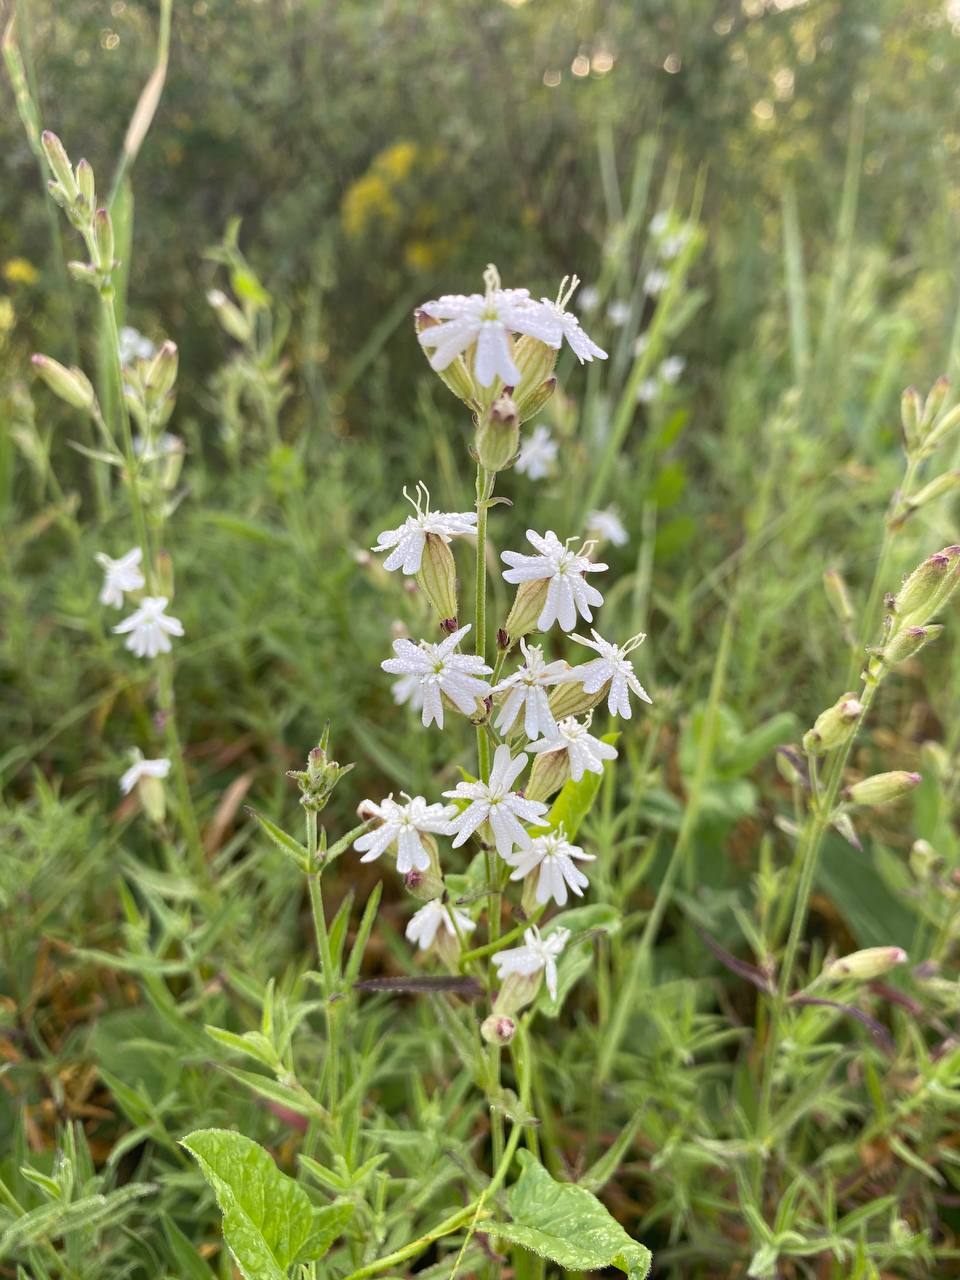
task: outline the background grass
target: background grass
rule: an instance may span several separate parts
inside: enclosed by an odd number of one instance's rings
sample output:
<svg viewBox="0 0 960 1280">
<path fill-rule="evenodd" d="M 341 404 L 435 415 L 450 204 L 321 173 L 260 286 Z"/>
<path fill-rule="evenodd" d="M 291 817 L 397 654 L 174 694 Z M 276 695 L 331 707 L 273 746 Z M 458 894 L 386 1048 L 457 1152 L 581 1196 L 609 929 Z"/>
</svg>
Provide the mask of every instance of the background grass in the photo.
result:
<svg viewBox="0 0 960 1280">
<path fill-rule="evenodd" d="M 61 270 L 77 242 L 48 219 L 44 186 L 5 82 L 0 115 L 0 699 L 0 825 L 0 1173 L 22 1208 L 41 1204 L 42 1190 L 16 1171 L 73 1168 L 69 1199 L 108 1188 L 143 1190 L 69 1232 L 49 1231 L 0 1251 L 0 1276 L 229 1276 L 214 1209 L 175 1140 L 197 1126 L 224 1124 L 259 1138 L 288 1166 L 300 1146 L 333 1158 L 322 1137 L 261 1104 L 202 1026 L 254 1027 L 272 979 L 281 1019 L 310 997 L 310 919 L 298 875 L 244 818 L 243 801 L 296 829 L 296 801 L 287 779 L 330 720 L 338 759 L 358 762 L 328 813 L 331 830 L 348 830 L 358 799 L 401 788 L 434 794 L 451 778 L 450 736 L 417 731 L 379 672 L 395 617 L 417 630 L 425 614 L 363 551 L 402 515 L 401 487 L 425 478 L 439 506 L 470 506 L 469 423 L 424 364 L 408 317 L 420 299 L 475 287 L 487 260 L 540 295 L 573 269 L 602 293 L 586 327 L 612 354 L 606 367 L 562 366 L 561 391 L 543 416 L 563 445 L 560 472 L 538 485 L 510 471 L 491 528 L 496 550 L 518 545 L 526 526 L 575 533 L 590 501 L 617 504 L 632 540 L 604 552 L 618 583 L 603 611 L 604 634 L 650 633 L 638 664 L 656 704 L 630 724 L 587 831 L 600 857 L 590 901 L 614 904 L 623 920 L 554 1022 L 542 1019 L 533 1097 L 552 1171 L 582 1175 L 622 1135 L 596 1180 L 613 1212 L 654 1250 L 661 1276 L 743 1276 L 769 1231 L 794 1230 L 811 1249 L 760 1274 L 827 1277 L 956 1274 L 955 963 L 906 858 L 919 836 L 954 866 L 958 675 L 955 613 L 942 640 L 886 687 L 855 769 L 922 768 L 914 801 L 869 818 L 859 853 L 836 837 L 825 851 L 803 962 L 816 970 L 824 950 L 893 943 L 941 966 L 936 991 L 914 972 L 862 1000 L 895 1034 L 891 1060 L 855 1022 L 812 1008 L 795 1018 L 775 1152 L 760 1191 L 747 1177 L 761 1016 L 751 984 L 719 963 L 700 933 L 756 964 L 782 889 L 791 799 L 773 761 L 849 683 L 850 649 L 821 586 L 825 569 L 840 569 L 862 610 L 878 558 L 885 507 L 902 471 L 897 406 L 902 387 L 958 371 L 958 39 L 943 3 L 846 2 L 444 3 L 205 0 L 175 6 L 168 84 L 134 171 L 126 319 L 182 352 L 175 430 L 188 442 L 181 499 L 165 534 L 187 637 L 177 650 L 177 697 L 193 792 L 218 890 L 210 907 L 173 855 L 174 832 L 152 830 L 115 789 L 129 745 L 152 743 L 149 678 L 108 637 L 93 554 L 124 551 L 132 539 L 122 499 L 98 509 L 76 417 L 27 375 L 32 350 L 97 368 L 93 308 Z M 367 1225 L 386 1251 L 432 1223 L 485 1163 L 486 1107 L 461 1076 L 429 1002 L 375 999 L 351 1013 L 357 1088 L 344 1098 L 340 1154 L 352 1169 L 382 1149 L 388 1210 Z M 107 180 L 157 45 L 154 4 L 10 2 L 42 120 Z M 657 260 L 648 220 L 663 207 L 699 225 L 651 356 L 684 355 L 684 376 L 643 406 L 624 393 L 637 371 L 632 345 L 656 315 L 642 282 Z M 203 294 L 227 277 L 213 250 L 236 216 L 242 248 L 269 297 L 259 365 L 223 334 Z M 952 498 L 922 509 L 895 540 L 886 590 L 925 555 L 958 538 Z M 407 902 L 389 881 L 363 967 L 368 973 L 405 971 Z M 351 936 L 378 873 L 346 857 L 324 882 L 331 910 L 353 893 Z M 297 1029 L 296 1070 L 310 1088 L 324 1069 L 322 1022 L 309 1015 Z M 289 395 L 276 414 L 263 400 L 264 372 L 281 360 Z M 682 842 L 676 893 L 651 913 L 678 831 Z M 610 301 L 632 304 L 625 326 L 609 322 Z M 375 1205 L 373 1180 L 350 1193 Z"/>
</svg>

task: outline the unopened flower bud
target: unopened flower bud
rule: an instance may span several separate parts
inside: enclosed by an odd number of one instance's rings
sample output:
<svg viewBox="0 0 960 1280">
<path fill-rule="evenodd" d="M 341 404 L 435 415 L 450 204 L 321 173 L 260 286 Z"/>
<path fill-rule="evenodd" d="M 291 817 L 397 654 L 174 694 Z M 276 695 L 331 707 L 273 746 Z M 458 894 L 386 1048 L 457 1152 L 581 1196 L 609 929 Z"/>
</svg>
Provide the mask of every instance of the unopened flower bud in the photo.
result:
<svg viewBox="0 0 960 1280">
<path fill-rule="evenodd" d="M 924 626 L 946 602 L 960 581 L 960 547 L 950 546 L 929 557 L 909 575 L 894 600 L 894 614 L 901 625 L 913 625 Z"/>
<path fill-rule="evenodd" d="M 831 567 L 823 574 L 823 583 L 826 596 L 837 618 L 845 629 L 854 621 L 855 613 L 845 581 L 837 569 Z"/>
<path fill-rule="evenodd" d="M 854 693 L 849 692 L 842 695 L 835 704 L 819 715 L 812 729 L 805 734 L 803 740 L 803 749 L 809 756 L 822 754 L 844 744 L 854 732 L 863 709 L 861 704 Z"/>
<path fill-rule="evenodd" d="M 580 681 L 571 681 L 557 684 L 551 689 L 548 701 L 551 712 L 556 721 L 573 716 L 581 715 L 595 707 L 606 697 L 610 686 L 609 681 L 593 694 L 587 693 Z"/>
<path fill-rule="evenodd" d="M 148 395 L 152 401 L 158 402 L 168 395 L 175 385 L 178 371 L 178 349 L 175 343 L 168 340 L 163 342 L 147 369 L 144 382 Z"/>
<path fill-rule="evenodd" d="M 476 409 L 480 398 L 480 391 L 476 384 L 472 373 L 462 355 L 457 355 L 443 370 L 435 371 L 451 392 L 472 409 Z M 418 308 L 414 313 L 415 330 L 418 334 L 427 328 L 439 323 L 422 310 Z"/>
<path fill-rule="evenodd" d="M 96 213 L 94 220 L 94 228 L 98 259 L 97 265 L 104 271 L 110 271 L 114 264 L 115 242 L 112 221 L 109 212 L 106 208 L 99 208 Z"/>
<path fill-rule="evenodd" d="M 952 771 L 951 756 L 941 743 L 931 740 L 927 740 L 921 745 L 920 762 L 925 773 L 929 773 L 941 783 L 947 782 L 950 778 Z"/>
<path fill-rule="evenodd" d="M 883 648 L 880 656 L 885 664 L 892 665 L 902 662 L 918 653 L 924 646 L 937 638 L 943 631 L 942 625 L 933 624 L 923 627 L 915 626 L 902 628 L 895 633 Z"/>
<path fill-rule="evenodd" d="M 871 776 L 844 789 L 844 797 L 854 804 L 866 806 L 879 806 L 895 801 L 912 791 L 921 781 L 920 773 L 902 771 L 891 771 Z"/>
<path fill-rule="evenodd" d="M 329 725 L 326 725 L 319 744 L 309 752 L 305 770 L 287 770 L 287 776 L 297 781 L 301 794 L 301 805 L 309 811 L 318 811 L 324 808 L 332 791 L 340 779 L 353 768 L 352 763 L 342 766 L 336 761 L 329 758 Z"/>
<path fill-rule="evenodd" d="M 505 628 L 498 628 L 496 637 L 497 645 L 500 650 L 507 650 L 510 646 L 511 642 L 509 634 Z"/>
<path fill-rule="evenodd" d="M 927 880 L 937 873 L 942 867 L 943 859 L 928 841 L 923 839 L 918 839 L 912 845 L 908 859 L 911 872 L 919 880 Z"/>
<path fill-rule="evenodd" d="M 88 210 L 92 213 L 96 206 L 96 198 L 94 172 L 88 161 L 82 158 L 78 163 L 76 171 L 76 176 L 80 197 Z"/>
<path fill-rule="evenodd" d="M 535 757 L 528 782 L 523 792 L 527 799 L 535 801 L 544 801 L 562 787 L 570 775 L 569 762 L 569 752 L 564 749 L 555 751 L 538 753 Z"/>
<path fill-rule="evenodd" d="M 513 605 L 503 628 L 513 643 L 535 630 L 546 601 L 549 579 L 536 579 L 522 582 L 518 585 Z"/>
<path fill-rule="evenodd" d="M 481 1026 L 481 1033 L 485 1041 L 489 1044 L 497 1046 L 505 1046 L 511 1042 L 516 1034 L 517 1024 L 511 1017 L 504 1015 L 492 1014 L 484 1020 Z"/>
<path fill-rule="evenodd" d="M 72 202 L 76 201 L 79 191 L 69 158 L 58 136 L 48 130 L 44 130 L 41 136 L 41 144 L 50 169 L 68 201 Z"/>
<path fill-rule="evenodd" d="M 138 779 L 136 790 L 138 799 L 143 810 L 150 821 L 154 824 L 159 826 L 164 821 L 166 810 L 166 794 L 163 780 L 159 777 L 145 774 Z"/>
<path fill-rule="evenodd" d="M 541 410 L 554 394 L 557 384 L 556 376 L 552 376 L 531 390 L 529 394 L 516 401 L 519 420 L 521 424 L 533 417 Z"/>
<path fill-rule="evenodd" d="M 476 434 L 476 453 L 481 464 L 487 471 L 498 472 L 509 466 L 517 455 L 519 447 L 519 420 L 516 403 L 508 396 L 503 394 L 492 405 L 481 421 Z"/>
<path fill-rule="evenodd" d="M 925 451 L 931 453 L 937 449 L 960 424 L 960 405 L 956 405 L 935 422 L 925 439 L 924 443 Z"/>
<path fill-rule="evenodd" d="M 34 368 L 44 381 L 57 396 L 73 407 L 89 412 L 93 409 L 95 402 L 95 395 L 93 387 L 81 369 L 75 367 L 67 368 L 52 358 L 41 354 L 35 354 L 30 358 Z"/>
<path fill-rule="evenodd" d="M 80 283 L 91 285 L 95 287 L 99 287 L 100 275 L 98 269 L 90 264 L 77 261 L 69 261 L 66 268 L 73 279 Z"/>
<path fill-rule="evenodd" d="M 455 620 L 458 612 L 456 569 L 454 558 L 449 546 L 440 534 L 426 532 L 420 568 L 416 575 L 418 584 L 427 596 L 441 621 Z"/>
<path fill-rule="evenodd" d="M 916 511 L 923 506 L 953 491 L 960 483 L 960 470 L 955 469 L 943 473 L 932 480 L 909 499 L 907 506 L 910 512 Z"/>
<path fill-rule="evenodd" d="M 445 885 L 442 877 L 432 866 L 425 870 L 413 869 L 404 875 L 404 886 L 409 893 L 417 899 L 425 902 L 434 900 L 442 896 Z M 441 929 L 438 933 L 438 940 L 446 936 L 446 931 Z"/>
<path fill-rule="evenodd" d="M 923 410 L 923 405 L 921 397 L 917 389 L 911 386 L 905 389 L 901 398 L 901 415 L 902 435 L 905 448 L 908 453 L 912 453 L 920 443 L 921 427 L 921 421 Z"/>
<path fill-rule="evenodd" d="M 538 969 L 534 974 L 511 973 L 506 976 L 496 998 L 493 1009 L 494 1016 L 504 1016 L 511 1017 L 522 1008 L 530 1004 L 537 996 L 542 980 L 542 969 Z"/>
<path fill-rule="evenodd" d="M 867 948 L 829 962 L 823 970 L 823 976 L 830 981 L 869 981 L 881 976 L 908 959 L 907 953 L 899 947 L 888 946 Z"/>
<path fill-rule="evenodd" d="M 777 749 L 775 757 L 777 768 L 782 778 L 791 786 L 800 786 L 809 785 L 807 768 L 800 753 L 793 746 L 782 746 Z"/>
<path fill-rule="evenodd" d="M 219 289 L 212 289 L 207 294 L 207 301 L 214 310 L 221 325 L 227 333 L 241 343 L 246 343 L 251 338 L 251 328 L 249 322 L 241 310 Z"/>
<path fill-rule="evenodd" d="M 927 432 L 934 423 L 944 404 L 950 388 L 949 378 L 945 375 L 941 375 L 935 382 L 927 396 L 923 406 L 921 429 Z"/>
</svg>

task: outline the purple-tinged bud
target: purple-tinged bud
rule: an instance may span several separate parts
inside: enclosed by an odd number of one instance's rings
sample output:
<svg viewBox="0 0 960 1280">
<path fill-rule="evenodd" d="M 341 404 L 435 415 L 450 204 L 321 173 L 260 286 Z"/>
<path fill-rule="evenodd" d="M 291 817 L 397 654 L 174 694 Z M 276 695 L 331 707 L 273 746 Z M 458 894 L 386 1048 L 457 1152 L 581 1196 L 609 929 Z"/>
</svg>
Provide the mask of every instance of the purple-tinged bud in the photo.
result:
<svg viewBox="0 0 960 1280">
<path fill-rule="evenodd" d="M 459 629 L 459 623 L 457 617 L 452 617 L 441 620 L 440 624 L 440 628 L 448 634 L 452 634 Z"/>
<path fill-rule="evenodd" d="M 425 870 L 413 869 L 404 875 L 404 887 L 412 896 L 421 901 L 428 902 L 441 897 L 444 891 L 444 883 L 442 877 L 435 872 L 432 867 Z M 440 935 L 445 934 L 446 930 L 440 930 Z"/>
<path fill-rule="evenodd" d="M 908 959 L 907 953 L 901 948 L 892 946 L 863 949 L 832 961 L 824 967 L 823 976 L 830 981 L 869 981 L 880 977 Z"/>
<path fill-rule="evenodd" d="M 510 648 L 511 644 L 511 639 L 509 634 L 505 628 L 498 628 L 496 637 L 497 647 L 501 650 L 506 650 Z"/>
<path fill-rule="evenodd" d="M 481 1024 L 481 1033 L 484 1040 L 489 1044 L 502 1047 L 508 1045 L 516 1035 L 517 1025 L 513 1018 L 502 1014 L 492 1014 Z"/>
<path fill-rule="evenodd" d="M 836 703 L 819 715 L 812 729 L 805 734 L 803 740 L 803 749 L 809 755 L 820 755 L 846 743 L 854 732 L 864 709 L 853 692 L 847 692 Z"/>
<path fill-rule="evenodd" d="M 781 777 L 791 786 L 798 786 L 809 789 L 810 784 L 807 766 L 800 752 L 793 746 L 785 745 L 777 748 L 775 756 L 776 764 Z"/>
<path fill-rule="evenodd" d="M 894 614 L 900 625 L 913 625 L 922 626 L 929 621 L 950 597 L 960 581 L 960 547 L 949 546 L 929 557 L 908 576 L 894 602 Z"/>
<path fill-rule="evenodd" d="M 868 777 L 844 789 L 844 798 L 854 804 L 866 806 L 879 806 L 898 800 L 913 790 L 922 781 L 919 773 L 903 771 L 891 771 Z"/>
<path fill-rule="evenodd" d="M 936 639 L 943 631 L 942 625 L 933 624 L 922 627 L 918 626 L 906 627 L 898 630 L 883 648 L 879 656 L 885 664 L 891 666 L 904 661 L 915 655 L 927 644 Z"/>
</svg>

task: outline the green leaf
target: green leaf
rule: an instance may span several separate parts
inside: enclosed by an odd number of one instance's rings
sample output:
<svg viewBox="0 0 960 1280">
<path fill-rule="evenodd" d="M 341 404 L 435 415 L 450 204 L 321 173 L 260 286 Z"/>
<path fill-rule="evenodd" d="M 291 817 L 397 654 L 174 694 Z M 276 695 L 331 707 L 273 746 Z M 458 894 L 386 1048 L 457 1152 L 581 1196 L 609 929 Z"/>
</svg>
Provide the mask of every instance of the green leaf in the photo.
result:
<svg viewBox="0 0 960 1280">
<path fill-rule="evenodd" d="M 245 812 L 256 821 L 262 830 L 278 848 L 294 861 L 300 870 L 306 873 L 310 870 L 308 852 L 306 848 L 278 826 L 249 806 L 245 806 Z"/>
<path fill-rule="evenodd" d="M 305 1190 L 292 1179 L 280 1171 L 268 1153 L 251 1139 L 232 1131 L 210 1129 L 196 1131 L 181 1140 L 181 1144 L 194 1156 L 205 1179 L 213 1190 L 223 1216 L 223 1237 L 245 1280 L 287 1280 L 287 1271 L 302 1255 L 315 1231 L 314 1210 Z"/>
<path fill-rule="evenodd" d="M 556 1182 L 529 1152 L 521 1151 L 517 1157 L 523 1166 L 523 1172 L 508 1194 L 507 1200 L 512 1222 L 491 1228 L 491 1234 L 528 1249 L 572 1271 L 591 1271 L 615 1265 L 632 1280 L 643 1280 L 648 1274 L 652 1258 L 648 1249 L 632 1239 L 595 1196 L 580 1185 Z"/>
<path fill-rule="evenodd" d="M 348 1202 L 342 1202 L 320 1209 L 314 1210 L 312 1233 L 298 1255 L 298 1261 L 306 1263 L 322 1258 L 341 1234 L 354 1213 L 355 1206 Z"/>
</svg>

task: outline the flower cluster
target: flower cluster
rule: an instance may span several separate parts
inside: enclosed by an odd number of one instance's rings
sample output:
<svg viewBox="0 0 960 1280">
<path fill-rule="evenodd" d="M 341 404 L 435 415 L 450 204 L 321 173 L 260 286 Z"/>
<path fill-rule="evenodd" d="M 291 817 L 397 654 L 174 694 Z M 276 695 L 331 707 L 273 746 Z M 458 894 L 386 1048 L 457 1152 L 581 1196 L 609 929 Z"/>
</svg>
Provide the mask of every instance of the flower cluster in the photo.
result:
<svg viewBox="0 0 960 1280">
<path fill-rule="evenodd" d="M 501 985 L 482 1031 L 495 1044 L 509 1041 L 513 1014 L 533 1000 L 543 979 L 552 998 L 559 992 L 557 963 L 570 934 L 558 924 L 541 934 L 536 922 L 552 903 L 561 908 L 589 887 L 584 868 L 596 858 L 576 843 L 577 832 L 550 809 L 551 798 L 565 785 L 600 773 L 618 754 L 613 742 L 591 732 L 594 709 L 604 703 L 612 716 L 631 717 L 631 697 L 650 702 L 630 660 L 643 635 L 617 645 L 592 630 L 589 637 L 573 634 L 579 620 L 591 624 L 604 596 L 591 579 L 609 569 L 592 555 L 598 540 L 621 546 L 629 537 L 615 510 L 597 510 L 589 516 L 588 537 L 561 538 L 553 529 L 525 531 L 530 551 L 503 550 L 502 580 L 516 589 L 510 611 L 498 629 L 498 655 L 489 654 L 485 602 L 487 570 L 486 526 L 497 472 L 514 464 L 533 480 L 553 468 L 560 450 L 541 426 L 520 449 L 516 429 L 538 398 L 553 392 L 555 353 L 565 341 L 581 362 L 605 357 L 567 308 L 577 280 L 563 282 L 555 300 L 534 300 L 526 289 L 503 289 L 496 268 L 489 267 L 483 294 L 447 295 L 422 305 L 415 314 L 418 339 L 435 371 L 472 409 L 476 427 L 477 503 L 474 512 L 436 512 L 422 483 L 409 498 L 414 510 L 400 526 L 379 533 L 373 551 L 384 554 L 383 569 L 415 578 L 440 626 L 440 638 L 397 635 L 381 669 L 395 677 L 393 699 L 419 711 L 423 726 L 446 730 L 451 714 L 464 716 L 478 731 L 478 770 L 467 772 L 434 803 L 422 795 L 366 799 L 357 810 L 367 827 L 353 842 L 365 863 L 388 856 L 421 906 L 408 923 L 407 938 L 423 951 L 433 951 L 454 971 L 476 962 L 463 944 L 478 924 L 467 904 L 482 901 L 491 914 L 502 911 L 501 895 L 512 881 L 522 884 L 520 909 L 529 924 L 520 947 L 483 948 Z M 475 545 L 478 611 L 475 620 L 460 626 L 457 571 L 450 543 L 467 538 Z M 447 839 L 451 851 L 473 845 L 478 852 L 466 881 L 478 890 L 458 899 L 444 873 L 440 844 Z M 549 654 L 530 634 L 556 630 L 593 654 L 579 665 Z M 511 670 L 506 666 L 516 647 L 520 660 Z"/>
</svg>

